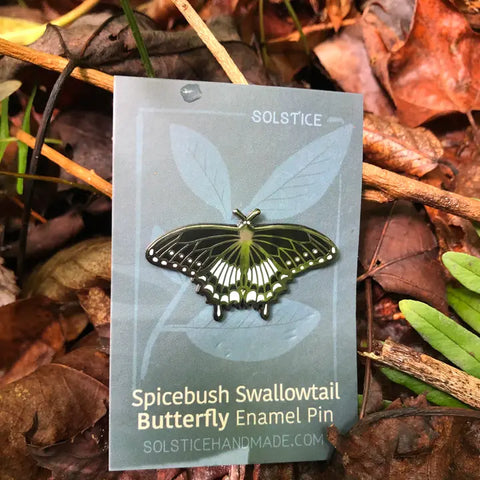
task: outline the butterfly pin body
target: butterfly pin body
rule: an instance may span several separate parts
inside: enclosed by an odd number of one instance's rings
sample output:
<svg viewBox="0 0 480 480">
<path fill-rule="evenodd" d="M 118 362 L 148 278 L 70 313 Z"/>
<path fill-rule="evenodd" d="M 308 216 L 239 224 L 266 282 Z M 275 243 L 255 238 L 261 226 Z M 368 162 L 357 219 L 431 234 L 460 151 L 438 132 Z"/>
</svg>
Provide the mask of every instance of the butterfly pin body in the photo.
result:
<svg viewBox="0 0 480 480">
<path fill-rule="evenodd" d="M 197 292 L 206 297 L 206 303 L 213 305 L 213 318 L 218 321 L 222 319 L 224 312 L 232 307 L 240 309 L 255 308 L 263 319 L 268 319 L 271 305 L 288 289 L 288 284 L 296 276 L 310 269 L 322 267 L 333 261 L 338 256 L 338 249 L 328 237 L 315 230 L 301 225 L 287 224 L 271 224 L 256 226 L 252 225 L 252 220 L 261 213 L 257 208 L 246 216 L 237 209 L 232 212 L 240 218 L 239 225 L 207 224 L 190 225 L 176 229 L 160 237 L 149 245 L 146 250 L 146 259 L 154 265 L 179 272 L 191 278 L 197 286 Z"/>
</svg>

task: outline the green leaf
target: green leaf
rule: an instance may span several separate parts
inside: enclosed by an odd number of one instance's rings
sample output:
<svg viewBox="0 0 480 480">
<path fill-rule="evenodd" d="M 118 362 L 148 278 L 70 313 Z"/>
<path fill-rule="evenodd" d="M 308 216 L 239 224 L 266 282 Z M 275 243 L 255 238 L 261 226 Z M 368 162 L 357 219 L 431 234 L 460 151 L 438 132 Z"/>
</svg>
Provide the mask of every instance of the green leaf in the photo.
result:
<svg viewBox="0 0 480 480">
<path fill-rule="evenodd" d="M 21 87 L 21 82 L 16 80 L 9 80 L 0 83 L 0 100 L 3 100 L 8 97 Z"/>
<path fill-rule="evenodd" d="M 29 134 L 30 134 L 30 123 L 31 111 L 33 103 L 37 90 L 37 86 L 35 85 L 30 95 L 25 111 L 22 123 L 22 130 Z M 28 146 L 22 142 L 19 142 L 18 147 L 18 161 L 17 159 L 18 167 L 18 173 L 23 175 L 26 171 L 27 160 L 28 154 Z M 23 194 L 23 178 L 17 178 L 17 194 Z"/>
<path fill-rule="evenodd" d="M 0 139 L 7 139 L 9 136 L 9 123 L 8 110 L 9 96 L 1 101 L 1 106 L 0 129 Z M 8 144 L 7 142 L 2 142 L 0 145 L 0 163 L 2 159 Z"/>
<path fill-rule="evenodd" d="M 449 304 L 463 320 L 480 334 L 480 295 L 469 290 L 463 287 L 459 287 L 457 288 L 449 285 L 447 288 L 447 300 Z"/>
<path fill-rule="evenodd" d="M 463 253 L 455 252 L 446 252 L 442 257 L 443 263 L 453 276 L 462 284 L 469 289 L 477 293 L 480 293 L 480 259 L 476 257 Z"/>
<path fill-rule="evenodd" d="M 409 322 L 418 333 L 433 347 L 440 352 L 452 362 L 466 372 L 480 379 L 480 338 L 465 328 L 461 326 L 440 312 L 426 304 L 418 301 L 408 300 L 403 300 L 399 302 L 399 308 Z"/>
<path fill-rule="evenodd" d="M 392 381 L 398 384 L 402 385 L 418 394 L 426 393 L 427 400 L 437 405 L 462 408 L 470 408 L 452 396 L 448 394 L 438 390 L 431 386 L 405 373 L 386 367 L 379 368 L 383 374 Z"/>
</svg>

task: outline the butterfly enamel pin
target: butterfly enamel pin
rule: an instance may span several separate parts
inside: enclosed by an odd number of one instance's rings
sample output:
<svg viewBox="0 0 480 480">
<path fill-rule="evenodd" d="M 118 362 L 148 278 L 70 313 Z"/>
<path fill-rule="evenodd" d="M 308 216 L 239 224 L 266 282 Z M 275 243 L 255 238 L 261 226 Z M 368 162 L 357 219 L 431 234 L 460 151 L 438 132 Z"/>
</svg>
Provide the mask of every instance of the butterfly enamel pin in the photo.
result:
<svg viewBox="0 0 480 480">
<path fill-rule="evenodd" d="M 277 301 L 279 296 L 287 290 L 287 284 L 300 274 L 312 269 L 322 267 L 334 261 L 339 253 L 336 245 L 326 236 L 313 229 L 301 225 L 289 224 L 270 224 L 254 226 L 251 221 L 261 213 L 258 208 L 245 215 L 236 208 L 233 212 L 240 220 L 239 225 L 201 224 L 187 226 L 176 229 L 160 237 L 148 246 L 146 252 L 146 259 L 154 265 L 179 272 L 191 278 L 197 286 L 196 292 L 206 297 L 206 303 L 213 305 L 213 318 L 219 322 L 222 318 L 225 310 L 229 310 L 232 306 L 238 309 L 255 308 L 263 319 L 269 319 L 270 305 Z"/>
</svg>

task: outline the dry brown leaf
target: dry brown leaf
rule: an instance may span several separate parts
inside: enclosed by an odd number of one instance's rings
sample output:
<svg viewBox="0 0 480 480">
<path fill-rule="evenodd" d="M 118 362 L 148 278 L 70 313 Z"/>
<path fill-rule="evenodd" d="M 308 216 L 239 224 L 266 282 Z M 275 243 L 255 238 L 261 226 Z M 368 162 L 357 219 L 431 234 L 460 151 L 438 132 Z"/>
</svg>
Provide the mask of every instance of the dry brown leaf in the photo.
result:
<svg viewBox="0 0 480 480">
<path fill-rule="evenodd" d="M 388 169 L 421 177 L 437 166 L 437 161 L 443 154 L 443 149 L 440 142 L 432 132 L 423 128 L 407 128 L 394 118 L 384 118 L 368 113 L 364 116 L 363 139 L 364 153 L 369 162 Z"/>
<path fill-rule="evenodd" d="M 341 435 L 335 427 L 330 429 L 328 437 L 337 450 L 336 460 L 342 463 L 346 473 L 343 478 L 359 480 L 412 480 L 423 479 L 442 480 L 480 480 L 480 470 L 478 470 L 480 422 L 477 412 L 472 411 L 471 418 L 458 416 L 469 412 L 462 409 L 452 409 L 436 407 L 418 408 L 414 407 L 400 408 L 397 404 L 396 408 L 374 414 L 357 423 L 347 435 Z"/>
<path fill-rule="evenodd" d="M 38 480 L 46 477 L 44 470 L 39 468 L 27 451 L 27 442 L 38 447 L 42 447 L 69 440 L 76 435 L 95 424 L 107 412 L 108 388 L 97 380 L 79 371 L 64 365 L 51 364 L 42 367 L 32 374 L 7 386 L 0 390 L 0 471 L 4 478 L 23 480 Z"/>
<path fill-rule="evenodd" d="M 372 277 L 387 291 L 411 296 L 434 306 L 443 312 L 448 310 L 445 298 L 445 280 L 443 276 L 443 268 L 437 258 L 438 250 L 437 241 L 425 219 L 410 202 L 399 201 L 392 205 L 363 204 L 362 213 L 359 259 L 366 272 L 361 277 Z"/>
<path fill-rule="evenodd" d="M 343 19 L 347 16 L 350 11 L 352 7 L 352 0 L 326 0 L 326 11 L 334 27 L 335 31 L 339 31 L 341 27 Z"/>
<path fill-rule="evenodd" d="M 100 287 L 94 287 L 85 292 L 84 291 L 77 293 L 82 307 L 88 315 L 98 334 L 102 337 L 110 338 L 110 298 Z"/>
<path fill-rule="evenodd" d="M 12 302 L 14 302 L 20 290 L 17 285 L 14 273 L 10 270 L 3 266 L 4 260 L 0 256 L 0 306 L 6 305 Z"/>
<path fill-rule="evenodd" d="M 341 88 L 347 92 L 363 94 L 365 110 L 380 115 L 393 115 L 393 105 L 373 74 L 362 36 L 360 24 L 344 28 L 340 34 L 320 43 L 314 47 L 314 52 L 332 79 L 336 81 Z"/>
<path fill-rule="evenodd" d="M 464 16 L 451 5 L 441 0 L 417 0 L 414 22 L 406 42 L 401 48 L 393 52 L 388 62 L 389 83 L 388 88 L 397 107 L 400 120 L 407 125 L 416 126 L 436 116 L 456 111 L 464 113 L 480 109 L 480 35 L 472 30 Z"/>
<path fill-rule="evenodd" d="M 33 273 L 29 278 L 25 286 L 24 292 L 25 296 L 42 295 L 57 301 L 65 301 L 74 297 L 77 290 L 104 284 L 111 279 L 111 239 L 102 237 L 84 241 L 61 251 L 55 255 Z"/>
<path fill-rule="evenodd" d="M 60 320 L 60 307 L 46 298 L 37 297 L 26 300 L 15 302 L 0 308 L 0 387 L 19 379 L 33 372 L 42 365 L 49 363 L 57 352 L 61 351 L 65 342 L 62 326 Z"/>
</svg>

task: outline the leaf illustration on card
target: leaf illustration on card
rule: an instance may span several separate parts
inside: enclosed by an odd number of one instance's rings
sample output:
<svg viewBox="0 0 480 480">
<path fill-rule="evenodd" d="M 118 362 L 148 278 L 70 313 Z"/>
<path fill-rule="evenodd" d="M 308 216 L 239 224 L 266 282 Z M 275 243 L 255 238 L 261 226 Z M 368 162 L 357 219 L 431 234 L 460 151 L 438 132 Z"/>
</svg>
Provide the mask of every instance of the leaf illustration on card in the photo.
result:
<svg viewBox="0 0 480 480">
<path fill-rule="evenodd" d="M 164 330 L 171 331 L 184 331 L 194 345 L 206 353 L 216 357 L 233 361 L 260 361 L 277 357 L 289 351 L 309 335 L 320 322 L 320 312 L 303 303 L 287 299 L 283 299 L 276 312 L 268 322 L 259 322 L 257 313 L 253 311 L 233 311 L 229 313 L 229 322 L 220 323 L 213 320 L 210 307 L 206 307 L 187 325 L 165 325 Z"/>
<path fill-rule="evenodd" d="M 295 153 L 275 169 L 267 181 L 254 197 L 249 207 L 244 209 L 248 211 L 259 208 L 268 220 L 288 218 L 301 213 L 319 201 L 338 174 L 342 163 L 348 150 L 353 129 L 353 125 L 347 124 L 313 141 Z"/>
<path fill-rule="evenodd" d="M 231 219 L 231 195 L 230 180 L 228 170 L 217 148 L 203 135 L 187 127 L 175 124 L 171 124 L 170 129 L 170 135 L 172 154 L 180 175 L 192 192 L 206 203 L 220 211 L 224 219 Z"/>
</svg>

